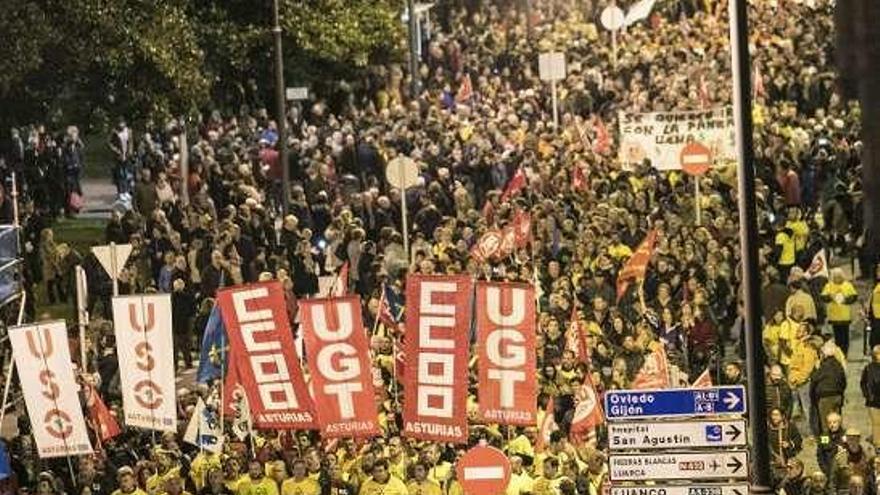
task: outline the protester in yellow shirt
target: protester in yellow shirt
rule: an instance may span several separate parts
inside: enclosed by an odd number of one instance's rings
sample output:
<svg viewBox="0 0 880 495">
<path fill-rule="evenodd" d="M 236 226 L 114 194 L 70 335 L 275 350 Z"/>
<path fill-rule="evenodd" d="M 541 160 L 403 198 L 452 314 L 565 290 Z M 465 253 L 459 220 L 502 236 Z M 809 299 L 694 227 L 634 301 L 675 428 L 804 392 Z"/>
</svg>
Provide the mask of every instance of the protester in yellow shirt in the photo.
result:
<svg viewBox="0 0 880 495">
<path fill-rule="evenodd" d="M 511 476 L 506 490 L 505 495 L 526 495 L 532 493 L 534 481 L 523 468 L 522 458 L 516 455 L 510 456 Z"/>
<path fill-rule="evenodd" d="M 788 209 L 788 218 L 786 222 L 785 227 L 791 231 L 795 249 L 797 255 L 805 249 L 807 241 L 809 237 L 809 226 L 801 217 L 801 213 L 799 209 L 794 207 Z"/>
<path fill-rule="evenodd" d="M 359 495 L 408 495 L 408 490 L 405 484 L 399 479 L 395 477 L 390 473 L 387 461 L 380 459 L 373 464 L 372 477 L 363 482 L 360 488 Z"/>
<path fill-rule="evenodd" d="M 146 492 L 138 488 L 136 479 L 132 468 L 128 466 L 124 466 L 117 471 L 117 480 L 119 485 L 118 489 L 114 491 L 112 495 L 147 495 Z"/>
<path fill-rule="evenodd" d="M 565 478 L 558 475 L 559 461 L 556 457 L 548 457 L 543 460 L 542 467 L 542 474 L 534 481 L 532 494 L 537 495 L 560 495 L 559 485 Z"/>
<path fill-rule="evenodd" d="M 164 481 L 164 492 L 162 492 L 162 495 L 191 495 L 190 493 L 184 490 L 184 483 L 182 478 L 176 473 L 166 477 Z"/>
<path fill-rule="evenodd" d="M 308 476 L 306 461 L 302 459 L 298 459 L 293 462 L 292 471 L 294 472 L 292 477 L 284 481 L 281 486 L 281 495 L 320 495 L 321 490 L 318 482 Z"/>
<path fill-rule="evenodd" d="M 212 469 L 219 468 L 222 466 L 220 456 L 208 450 L 202 450 L 191 462 L 189 475 L 197 491 L 201 491 L 207 482 L 207 474 Z"/>
<path fill-rule="evenodd" d="M 792 352 L 793 342 L 796 338 L 797 330 L 800 324 L 792 319 L 785 317 L 783 311 L 780 310 L 775 313 L 773 319 L 765 327 L 763 333 L 763 340 L 768 358 L 774 363 L 779 363 L 785 366 L 790 364 L 792 357 Z"/>
<path fill-rule="evenodd" d="M 241 482 L 238 487 L 238 495 L 279 495 L 278 487 L 275 481 L 265 476 L 264 468 L 261 462 L 257 460 L 251 460 L 248 466 L 248 479 Z"/>
<path fill-rule="evenodd" d="M 442 492 L 440 484 L 427 478 L 428 470 L 427 466 L 422 462 L 418 462 L 413 465 L 413 480 L 407 486 L 409 495 L 442 495 Z"/>
<path fill-rule="evenodd" d="M 870 347 L 872 348 L 877 345 L 880 345 L 880 265 L 878 265 L 876 269 L 875 279 L 877 282 L 872 291 L 870 301 L 870 305 L 867 312 L 871 330 L 870 335 Z"/>
<path fill-rule="evenodd" d="M 792 230 L 783 225 L 777 232 L 775 239 L 774 253 L 774 257 L 778 269 L 780 273 L 780 279 L 784 281 L 788 279 L 789 272 L 796 261 L 796 250 Z"/>
<path fill-rule="evenodd" d="M 827 318 L 834 331 L 835 342 L 842 351 L 844 356 L 848 356 L 849 344 L 849 334 L 852 317 L 851 305 L 857 301 L 858 294 L 852 283 L 845 279 L 842 269 L 836 268 L 831 270 L 831 279 L 826 284 L 821 294 L 823 301 L 827 303 Z"/>
<path fill-rule="evenodd" d="M 205 479 L 205 486 L 199 490 L 199 495 L 229 495 L 233 492 L 226 485 L 224 473 L 221 467 L 213 467 L 208 470 Z"/>
</svg>

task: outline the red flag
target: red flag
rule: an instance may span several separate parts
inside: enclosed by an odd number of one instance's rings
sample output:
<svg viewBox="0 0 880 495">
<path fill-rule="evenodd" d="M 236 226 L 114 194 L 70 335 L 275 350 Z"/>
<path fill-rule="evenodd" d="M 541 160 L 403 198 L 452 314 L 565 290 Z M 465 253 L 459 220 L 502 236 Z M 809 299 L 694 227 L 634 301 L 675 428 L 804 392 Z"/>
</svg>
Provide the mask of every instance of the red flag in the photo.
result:
<svg viewBox="0 0 880 495">
<path fill-rule="evenodd" d="M 360 299 L 356 296 L 339 298 L 300 300 L 302 326 L 311 380 L 311 388 L 317 418 L 323 437 L 371 437 L 380 433 L 377 417 L 369 356 L 369 349 L 361 317 Z"/>
<path fill-rule="evenodd" d="M 571 435 L 579 435 L 604 423 L 604 415 L 599 397 L 595 387 L 589 374 L 587 374 L 584 379 L 583 383 L 575 393 L 575 400 L 576 404 L 571 426 Z"/>
<path fill-rule="evenodd" d="M 766 93 L 763 76 L 761 69 L 760 64 L 756 63 L 754 65 L 752 80 L 753 88 L 753 99 L 757 99 L 757 97 L 765 97 Z"/>
<path fill-rule="evenodd" d="M 471 321 L 471 299 L 473 283 L 469 276 L 430 276 L 411 273 L 406 280 L 406 351 L 407 367 L 403 413 L 403 435 L 412 438 L 451 443 L 466 443 L 468 438 L 467 415 L 469 330 Z"/>
<path fill-rule="evenodd" d="M 666 353 L 662 347 L 658 347 L 655 351 L 645 356 L 644 364 L 636 376 L 631 385 L 631 389 L 661 389 L 670 387 L 670 375 Z"/>
<path fill-rule="evenodd" d="M 309 429 L 315 426 L 313 408 L 296 354 L 293 336 L 288 321 L 282 285 L 277 281 L 264 282 L 221 289 L 218 293 L 217 299 L 229 339 L 231 356 L 227 384 L 231 386 L 228 390 L 233 392 L 238 381 L 244 389 L 255 425 L 260 428 L 270 429 Z"/>
<path fill-rule="evenodd" d="M 514 251 L 516 247 L 516 232 L 514 226 L 511 224 L 505 227 L 502 231 L 502 240 L 497 255 L 498 258 L 502 259 L 511 255 Z"/>
<path fill-rule="evenodd" d="M 526 175 L 524 169 L 520 166 L 513 176 L 508 182 L 502 194 L 501 199 L 503 201 L 516 194 L 526 187 L 527 183 Z"/>
<path fill-rule="evenodd" d="M 544 416 L 541 423 L 538 436 L 535 447 L 535 451 L 538 453 L 543 452 L 545 448 L 550 442 L 550 437 L 553 432 L 559 430 L 558 424 L 556 423 L 554 414 L 555 408 L 554 400 L 551 396 L 548 400 L 545 410 Z"/>
<path fill-rule="evenodd" d="M 348 291 L 350 265 L 347 260 L 340 268 L 331 288 L 330 295 L 340 297 L 345 295 Z"/>
<path fill-rule="evenodd" d="M 121 430 L 117 422 L 101 398 L 94 386 L 90 385 L 85 385 L 86 399 L 86 403 L 88 410 L 88 424 L 94 431 L 99 442 L 103 443 L 112 438 L 120 434 Z"/>
<path fill-rule="evenodd" d="M 617 299 L 619 300 L 625 293 L 631 279 L 644 279 L 653 251 L 657 235 L 656 230 L 651 230 L 646 236 L 635 252 L 629 259 L 623 269 L 618 273 L 617 282 Z"/>
<path fill-rule="evenodd" d="M 515 243 L 517 248 L 522 248 L 528 245 L 531 240 L 531 214 L 522 210 L 517 210 L 513 219 L 513 223 L 515 235 Z"/>
<path fill-rule="evenodd" d="M 593 145 L 593 152 L 599 154 L 605 154 L 609 152 L 611 148 L 610 135 L 602 119 L 597 114 L 593 120 L 594 131 L 596 136 Z"/>
<path fill-rule="evenodd" d="M 588 362 L 588 351 L 585 338 L 581 324 L 578 318 L 577 306 L 573 304 L 571 316 L 568 330 L 565 335 L 566 345 L 566 350 L 573 352 L 578 361 Z"/>
<path fill-rule="evenodd" d="M 706 108 L 710 105 L 710 100 L 707 80 L 705 74 L 701 74 L 699 78 L 698 94 L 700 106 L 702 108 Z"/>
<path fill-rule="evenodd" d="M 461 80 L 461 84 L 455 97 L 455 101 L 460 104 L 468 102 L 473 96 L 473 90 L 471 78 L 469 74 L 465 73 Z"/>
<path fill-rule="evenodd" d="M 479 365 L 479 408 L 483 419 L 493 423 L 526 426 L 535 426 L 536 420 L 535 395 L 537 391 L 536 370 L 536 317 L 534 288 L 529 284 L 479 282 L 476 286 L 477 330 L 477 344 Z"/>
<path fill-rule="evenodd" d="M 713 386 L 713 381 L 708 366 L 705 371 L 694 381 L 691 387 L 696 388 L 704 388 Z"/>
<path fill-rule="evenodd" d="M 481 262 L 489 259 L 499 254 L 503 241 L 503 233 L 496 229 L 492 229 L 483 234 L 471 250 L 471 256 Z"/>
<path fill-rule="evenodd" d="M 583 190 L 587 188 L 587 181 L 582 167 L 580 162 L 575 162 L 573 166 L 571 182 L 572 186 L 572 190 L 577 191 Z"/>
</svg>

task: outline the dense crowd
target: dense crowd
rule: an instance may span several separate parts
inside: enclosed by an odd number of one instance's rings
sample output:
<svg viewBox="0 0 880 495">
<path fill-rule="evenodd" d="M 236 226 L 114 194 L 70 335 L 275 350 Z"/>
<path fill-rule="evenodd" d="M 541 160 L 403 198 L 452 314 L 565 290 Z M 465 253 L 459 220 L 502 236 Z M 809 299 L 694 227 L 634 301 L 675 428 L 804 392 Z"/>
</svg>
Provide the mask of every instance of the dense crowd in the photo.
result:
<svg viewBox="0 0 880 495">
<path fill-rule="evenodd" d="M 701 179 L 702 226 L 697 224 L 692 178 L 676 171 L 659 172 L 648 163 L 621 163 L 615 133 L 618 112 L 689 110 L 729 105 L 732 96 L 725 2 L 663 2 L 649 18 L 621 32 L 615 68 L 608 33 L 596 21 L 604 2 L 535 2 L 532 39 L 523 13 L 506 2 L 438 2 L 438 28 L 426 43 L 420 66 L 421 89 L 414 95 L 408 75 L 397 65 L 379 66 L 342 102 L 319 99 L 289 110 L 290 164 L 279 163 L 277 126 L 265 109 L 242 108 L 236 114 L 212 111 L 187 126 L 187 150 L 181 149 L 180 123 L 131 130 L 123 121 L 111 131 L 113 178 L 122 199 L 106 226 L 104 242 L 131 243 L 135 249 L 119 280 L 120 293 L 171 292 L 176 365 L 180 371 L 193 367 L 217 288 L 271 278 L 283 281 L 296 329 L 296 300 L 319 294 L 319 279 L 348 267 L 348 291 L 361 295 L 381 392 L 377 406 L 384 435 L 367 442 L 326 442 L 314 432 L 259 431 L 241 443 L 230 434 L 222 456 L 182 443 L 180 437 L 125 429 L 94 456 L 78 458 L 70 476 L 67 465 L 36 459 L 23 409 L 10 450 L 14 473 L 7 491 L 57 493 L 308 495 L 433 495 L 462 493 L 452 467 L 465 446 L 413 441 L 400 435 L 400 387 L 394 370 L 405 329 L 378 318 L 385 286 L 401 298 L 406 273 L 468 273 L 480 278 L 534 283 L 538 293 L 538 424 L 527 429 L 484 424 L 472 413 L 471 441 L 496 445 L 510 456 L 514 472 L 506 495 L 597 495 L 608 484 L 604 427 L 583 438 L 569 437 L 576 392 L 588 373 L 599 391 L 630 388 L 650 354 L 665 350 L 676 386 L 694 382 L 706 372 L 717 385 L 745 383 L 734 167 L 721 163 Z M 853 326 L 864 318 L 872 328 L 880 317 L 880 289 L 861 297 L 849 269 L 834 268 L 827 276 L 810 268 L 819 253 L 836 266 L 850 259 L 873 289 L 875 262 L 862 254 L 858 109 L 837 97 L 832 67 L 833 1 L 761 0 L 751 5 L 761 268 L 771 453 L 776 482 L 788 494 L 879 493 L 872 445 L 880 444 L 880 346 L 880 337 L 869 335 L 874 358 L 860 381 L 872 424 L 851 425 L 843 409 L 847 357 L 861 353 L 861 343 L 849 343 Z M 73 126 L 58 139 L 37 126 L 12 136 L 4 156 L 5 171 L 16 171 L 25 201 L 22 208 L 25 278 L 31 317 L 42 303 L 73 302 L 75 265 L 86 267 L 91 315 L 85 370 L 106 402 L 119 411 L 120 391 L 110 312 L 111 282 L 92 254 L 78 252 L 52 234 L 52 218 L 79 210 L 83 144 Z M 521 211 L 532 215 L 531 243 L 502 260 L 476 260 L 470 251 L 486 230 L 508 226 Z M 385 181 L 385 165 L 397 156 L 409 156 L 419 164 L 419 184 L 404 193 L 409 212 L 410 260 L 403 249 L 400 192 Z M 568 75 L 559 85 L 560 125 L 553 127 L 549 86 L 537 79 L 537 53 L 559 49 L 567 53 Z M 617 298 L 617 273 L 651 231 L 658 233 L 647 274 Z M 182 429 L 208 385 L 178 390 Z M 282 166 L 289 166 L 293 184 L 290 211 L 281 212 Z M 584 332 L 591 360 L 583 363 L 568 345 L 574 332 Z M 816 471 L 799 455 L 805 442 L 817 445 Z M 543 439 L 547 415 L 552 415 L 559 429 Z M 188 175 L 180 170 L 181 151 L 188 155 Z M 466 79 L 472 84 L 472 96 L 459 91 Z"/>
</svg>

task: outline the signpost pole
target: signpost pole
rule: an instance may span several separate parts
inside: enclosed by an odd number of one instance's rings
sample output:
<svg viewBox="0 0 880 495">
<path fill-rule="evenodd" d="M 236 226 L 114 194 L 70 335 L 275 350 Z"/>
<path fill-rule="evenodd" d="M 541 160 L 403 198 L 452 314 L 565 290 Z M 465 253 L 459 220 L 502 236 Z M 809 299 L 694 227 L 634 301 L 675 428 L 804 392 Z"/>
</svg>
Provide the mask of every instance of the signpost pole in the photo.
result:
<svg viewBox="0 0 880 495">
<path fill-rule="evenodd" d="M 729 4 L 731 54 L 732 58 L 737 160 L 740 228 L 744 305 L 744 331 L 746 342 L 746 353 L 749 402 L 752 406 L 749 423 L 752 440 L 768 438 L 768 429 L 765 404 L 766 396 L 764 370 L 764 360 L 761 335 L 761 308 L 758 254 L 753 137 L 750 82 L 750 63 L 748 45 L 747 0 L 731 0 Z M 750 493 L 754 495 L 772 494 L 769 443 L 756 440 L 751 445 L 753 468 L 750 480 Z"/>
<path fill-rule="evenodd" d="M 554 129 L 558 129 L 558 107 L 557 90 L 556 79 L 553 79 L 551 82 L 552 99 L 553 113 L 553 121 Z"/>
<path fill-rule="evenodd" d="M 88 368 L 86 346 L 86 340 L 85 335 L 89 317 L 87 307 L 87 301 L 88 293 L 87 293 L 85 272 L 81 265 L 75 267 L 76 280 L 77 302 L 77 310 L 79 333 L 80 355 L 82 370 L 84 372 L 88 372 Z"/>
<path fill-rule="evenodd" d="M 401 202 L 401 214 L 402 232 L 404 253 L 407 261 L 407 267 L 411 262 L 410 252 L 409 248 L 408 227 L 408 219 L 406 195 L 406 186 L 405 184 L 400 188 Z M 404 172 L 405 162 L 402 160 L 398 160 L 398 170 L 400 177 L 404 177 Z"/>
<path fill-rule="evenodd" d="M 274 43 L 275 87 L 279 160 L 282 171 L 282 182 L 281 186 L 283 217 L 289 211 L 290 203 L 290 178 L 287 142 L 287 120 L 283 60 L 282 30 L 280 23 L 279 0 L 273 0 L 273 18 L 274 22 L 273 31 Z"/>
<path fill-rule="evenodd" d="M 113 297 L 118 296 L 118 282 L 116 262 L 116 247 L 115 243 L 111 242 L 110 245 L 110 261 L 111 271 L 110 276 L 112 281 Z"/>
<path fill-rule="evenodd" d="M 696 225 L 699 226 L 701 225 L 701 206 L 700 183 L 700 176 L 694 176 L 695 192 L 695 203 L 696 221 Z"/>
<path fill-rule="evenodd" d="M 611 32 L 612 36 L 612 68 L 616 70 L 617 66 L 618 58 L 618 51 L 617 44 L 618 46 L 617 33 L 617 29 L 613 29 Z"/>
</svg>

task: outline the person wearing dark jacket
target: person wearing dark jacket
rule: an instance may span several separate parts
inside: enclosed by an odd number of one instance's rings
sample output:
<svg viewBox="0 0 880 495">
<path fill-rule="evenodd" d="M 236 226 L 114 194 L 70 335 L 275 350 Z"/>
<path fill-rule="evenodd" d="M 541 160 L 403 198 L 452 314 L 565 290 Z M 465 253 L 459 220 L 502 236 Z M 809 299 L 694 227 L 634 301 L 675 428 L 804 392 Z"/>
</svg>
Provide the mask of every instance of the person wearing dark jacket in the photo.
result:
<svg viewBox="0 0 880 495">
<path fill-rule="evenodd" d="M 782 490 L 787 494 L 803 494 L 806 482 L 806 477 L 804 473 L 804 466 L 802 461 L 793 457 L 786 462 L 786 471 L 778 486 Z"/>
<path fill-rule="evenodd" d="M 836 347 L 830 340 L 824 344 L 821 351 L 823 356 L 819 366 L 811 379 L 811 395 L 812 401 L 818 413 L 822 435 L 827 435 L 828 429 L 826 419 L 830 413 L 841 413 L 844 395 L 846 388 L 846 375 L 843 366 L 835 355 Z"/>
<path fill-rule="evenodd" d="M 865 367 L 861 375 L 860 386 L 862 394 L 865 399 L 865 404 L 868 409 L 871 422 L 872 432 L 872 442 L 875 447 L 880 446 L 880 345 L 872 347 L 872 362 Z"/>
<path fill-rule="evenodd" d="M 796 457 L 802 448 L 802 438 L 795 425 L 790 423 L 781 410 L 777 408 L 773 408 L 769 414 L 769 422 L 768 427 L 770 451 L 771 451 L 771 464 L 779 477 L 784 476 L 788 461 Z"/>
<path fill-rule="evenodd" d="M 793 397 L 791 389 L 787 381 L 784 376 L 781 365 L 773 365 L 771 368 L 766 380 L 766 399 L 768 413 L 774 409 L 780 410 L 786 418 L 791 418 L 793 403 Z"/>
<path fill-rule="evenodd" d="M 844 448 L 845 438 L 845 430 L 842 425 L 842 421 L 841 416 L 837 413 L 830 413 L 822 424 L 823 432 L 817 443 L 817 463 L 822 471 L 826 476 L 830 476 L 834 460 L 840 450 Z"/>
</svg>

